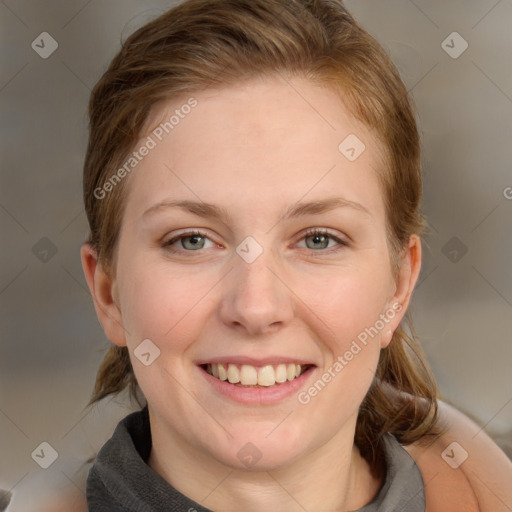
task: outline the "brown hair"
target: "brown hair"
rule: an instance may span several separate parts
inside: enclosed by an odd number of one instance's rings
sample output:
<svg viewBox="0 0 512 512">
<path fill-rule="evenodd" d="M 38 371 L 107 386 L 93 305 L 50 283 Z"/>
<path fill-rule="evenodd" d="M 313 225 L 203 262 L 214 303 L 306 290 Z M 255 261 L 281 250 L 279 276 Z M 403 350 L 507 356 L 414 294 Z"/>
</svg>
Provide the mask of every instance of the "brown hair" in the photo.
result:
<svg viewBox="0 0 512 512">
<path fill-rule="evenodd" d="M 339 0 L 187 0 L 138 30 L 125 41 L 121 49 L 93 90 L 89 104 L 90 134 L 84 169 L 84 200 L 91 231 L 88 241 L 94 248 L 105 269 L 115 269 L 115 249 L 121 223 L 128 179 L 121 180 L 103 199 L 94 192 L 102 188 L 124 162 L 145 128 L 151 109 L 161 100 L 175 99 L 210 87 L 235 85 L 246 79 L 274 75 L 303 77 L 340 93 L 353 115 L 371 128 L 385 149 L 385 171 L 380 174 L 384 191 L 390 252 L 395 267 L 412 234 L 420 234 L 425 224 L 419 210 L 421 194 L 420 144 L 418 132 L 407 91 L 394 65 L 379 44 L 357 24 Z M 360 408 L 355 437 L 356 444 L 375 472 L 379 472 L 383 433 L 391 432 L 405 445 L 437 432 L 437 387 L 413 331 L 401 325 L 395 332 L 388 348 L 382 350 L 374 381 Z M 133 394 L 138 389 L 126 347 L 111 346 L 99 370 L 91 404 L 130 385 Z"/>
</svg>

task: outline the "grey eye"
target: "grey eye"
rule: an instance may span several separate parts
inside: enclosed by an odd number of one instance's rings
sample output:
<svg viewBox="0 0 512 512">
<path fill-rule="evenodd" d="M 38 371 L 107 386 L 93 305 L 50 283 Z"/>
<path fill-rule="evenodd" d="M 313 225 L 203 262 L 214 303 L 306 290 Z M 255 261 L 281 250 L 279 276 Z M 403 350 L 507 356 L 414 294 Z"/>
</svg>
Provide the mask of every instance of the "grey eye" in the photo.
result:
<svg viewBox="0 0 512 512">
<path fill-rule="evenodd" d="M 214 242 L 205 234 L 198 232 L 190 232 L 181 234 L 171 239 L 164 243 L 164 247 L 172 251 L 182 251 L 191 252 L 200 250 L 210 248 L 215 246 Z"/>
<path fill-rule="evenodd" d="M 331 240 L 330 236 L 322 234 L 314 234 L 305 237 L 306 247 L 310 249 L 324 249 L 328 247 Z"/>
<path fill-rule="evenodd" d="M 204 248 L 206 239 L 200 235 L 189 235 L 191 236 L 180 237 L 181 245 L 184 249 L 191 250 L 195 250 Z"/>
</svg>

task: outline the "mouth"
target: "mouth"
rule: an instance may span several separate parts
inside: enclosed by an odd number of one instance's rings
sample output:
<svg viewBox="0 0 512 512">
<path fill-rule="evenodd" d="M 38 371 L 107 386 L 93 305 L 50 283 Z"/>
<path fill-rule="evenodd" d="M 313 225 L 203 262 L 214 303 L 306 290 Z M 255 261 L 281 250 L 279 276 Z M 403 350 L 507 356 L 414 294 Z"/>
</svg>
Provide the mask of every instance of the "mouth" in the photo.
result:
<svg viewBox="0 0 512 512">
<path fill-rule="evenodd" d="M 279 387 L 300 377 L 314 367 L 316 366 L 312 364 L 302 364 L 296 363 L 267 364 L 262 366 L 255 366 L 247 364 L 223 363 L 209 363 L 198 365 L 208 374 L 217 379 L 241 388 L 262 388 Z"/>
</svg>

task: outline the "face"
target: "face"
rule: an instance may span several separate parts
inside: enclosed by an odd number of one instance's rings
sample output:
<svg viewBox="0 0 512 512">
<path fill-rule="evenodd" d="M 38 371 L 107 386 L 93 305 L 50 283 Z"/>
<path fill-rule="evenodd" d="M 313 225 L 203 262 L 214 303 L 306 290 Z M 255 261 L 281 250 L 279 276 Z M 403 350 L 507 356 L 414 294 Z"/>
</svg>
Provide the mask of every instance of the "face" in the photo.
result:
<svg viewBox="0 0 512 512">
<path fill-rule="evenodd" d="M 261 456 L 258 467 L 277 468 L 310 455 L 339 436 L 353 437 L 358 408 L 371 384 L 382 346 L 387 345 L 405 310 L 406 293 L 392 272 L 388 247 L 383 193 L 379 180 L 382 149 L 373 134 L 353 117 L 334 93 L 297 77 L 288 83 L 275 77 L 193 95 L 197 103 L 192 109 L 182 109 L 179 123 L 159 140 L 154 130 L 189 99 L 159 105 L 151 117 L 153 126 L 143 137 L 138 147 L 150 136 L 156 143 L 131 172 L 125 211 L 117 250 L 115 275 L 111 279 L 113 326 L 105 328 L 113 342 L 128 346 L 137 380 L 148 401 L 153 428 L 210 459 L 242 469 Z"/>
</svg>

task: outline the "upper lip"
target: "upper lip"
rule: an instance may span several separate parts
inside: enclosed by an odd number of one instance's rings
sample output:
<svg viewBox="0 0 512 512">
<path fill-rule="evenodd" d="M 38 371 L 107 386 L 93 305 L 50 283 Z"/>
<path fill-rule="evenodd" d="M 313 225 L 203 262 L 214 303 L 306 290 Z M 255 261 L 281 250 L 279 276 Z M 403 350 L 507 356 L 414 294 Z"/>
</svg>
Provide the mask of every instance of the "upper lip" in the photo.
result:
<svg viewBox="0 0 512 512">
<path fill-rule="evenodd" d="M 292 363 L 295 364 L 317 366 L 310 361 L 307 361 L 299 357 L 296 358 L 287 356 L 268 356 L 264 358 L 258 358 L 236 355 L 233 356 L 225 356 L 203 359 L 196 362 L 198 366 L 209 364 L 226 364 L 230 363 L 240 365 L 249 365 L 257 367 L 260 367 L 268 365 L 288 364 Z"/>
</svg>

